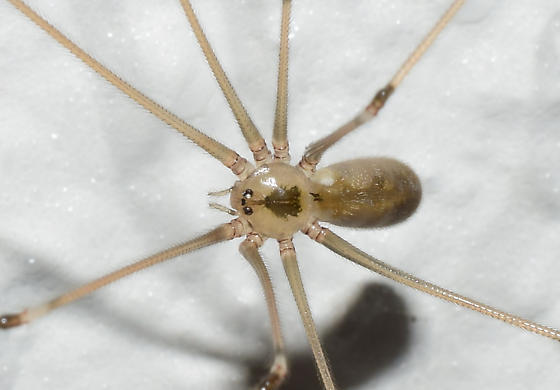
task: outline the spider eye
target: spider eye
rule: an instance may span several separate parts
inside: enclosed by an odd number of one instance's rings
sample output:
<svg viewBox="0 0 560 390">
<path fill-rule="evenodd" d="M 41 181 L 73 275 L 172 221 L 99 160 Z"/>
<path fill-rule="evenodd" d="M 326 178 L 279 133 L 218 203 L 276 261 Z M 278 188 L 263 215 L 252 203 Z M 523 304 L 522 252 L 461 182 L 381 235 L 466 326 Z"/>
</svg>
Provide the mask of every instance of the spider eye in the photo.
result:
<svg viewBox="0 0 560 390">
<path fill-rule="evenodd" d="M 250 189 L 246 189 L 243 193 L 243 197 L 249 199 L 253 195 L 253 191 Z"/>
<path fill-rule="evenodd" d="M 246 215 L 251 215 L 253 212 L 252 208 L 250 207 L 244 207 L 243 210 Z"/>
<path fill-rule="evenodd" d="M 246 205 L 246 200 L 247 199 L 243 198 L 241 200 L 241 205 L 244 206 Z"/>
</svg>

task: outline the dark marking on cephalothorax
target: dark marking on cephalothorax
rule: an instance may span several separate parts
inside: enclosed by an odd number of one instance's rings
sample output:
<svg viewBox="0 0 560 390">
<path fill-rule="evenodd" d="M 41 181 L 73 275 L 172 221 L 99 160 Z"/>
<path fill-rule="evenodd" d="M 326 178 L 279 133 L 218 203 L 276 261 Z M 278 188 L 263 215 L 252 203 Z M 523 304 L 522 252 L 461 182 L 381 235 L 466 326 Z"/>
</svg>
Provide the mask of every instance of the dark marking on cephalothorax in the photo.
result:
<svg viewBox="0 0 560 390">
<path fill-rule="evenodd" d="M 301 207 L 301 191 L 296 185 L 288 189 L 284 187 L 278 187 L 273 190 L 271 194 L 265 197 L 264 203 L 265 207 L 272 211 L 272 213 L 281 218 L 286 218 L 289 216 L 297 217 L 302 210 Z"/>
<path fill-rule="evenodd" d="M 309 194 L 313 197 L 313 201 L 323 201 L 323 200 L 320 195 L 321 194 L 315 193 L 311 193 Z"/>
</svg>

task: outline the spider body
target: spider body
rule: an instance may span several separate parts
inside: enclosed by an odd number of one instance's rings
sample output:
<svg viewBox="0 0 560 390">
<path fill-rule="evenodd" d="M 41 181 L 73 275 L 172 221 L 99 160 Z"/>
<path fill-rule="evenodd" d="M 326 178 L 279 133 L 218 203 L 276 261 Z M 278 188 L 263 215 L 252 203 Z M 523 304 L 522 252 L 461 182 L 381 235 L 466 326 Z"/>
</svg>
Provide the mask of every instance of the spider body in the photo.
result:
<svg viewBox="0 0 560 390">
<path fill-rule="evenodd" d="M 309 178 L 299 169 L 283 163 L 274 163 L 261 166 L 252 173 L 250 177 L 235 183 L 230 199 L 232 207 L 242 216 L 247 219 L 253 230 L 265 236 L 280 240 L 289 238 L 295 233 L 305 228 L 309 221 L 315 219 L 341 226 L 356 227 L 375 227 L 388 226 L 405 220 L 416 210 L 421 198 L 421 187 L 419 179 L 411 169 L 397 160 L 384 158 L 349 160 L 320 169 Z"/>
</svg>

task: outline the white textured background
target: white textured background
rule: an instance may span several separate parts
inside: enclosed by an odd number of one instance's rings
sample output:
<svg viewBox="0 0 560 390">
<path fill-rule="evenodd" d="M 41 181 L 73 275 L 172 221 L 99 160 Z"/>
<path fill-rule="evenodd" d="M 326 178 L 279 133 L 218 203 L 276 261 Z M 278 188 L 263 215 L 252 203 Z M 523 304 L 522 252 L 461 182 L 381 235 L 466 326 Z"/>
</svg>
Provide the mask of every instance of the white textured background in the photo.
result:
<svg viewBox="0 0 560 390">
<path fill-rule="evenodd" d="M 326 154 L 325 164 L 356 156 L 389 155 L 411 164 L 424 182 L 424 199 L 417 213 L 406 223 L 379 231 L 333 229 L 362 249 L 392 264 L 461 293 L 552 326 L 560 327 L 560 6 L 556 0 L 521 0 L 513 2 L 471 0 L 397 91 L 379 117 Z M 116 91 L 3 0 L 0 4 L 0 312 L 13 312 L 42 301 L 143 256 L 203 232 L 228 219 L 227 215 L 208 209 L 206 191 L 228 188 L 235 179 L 226 169 Z M 269 355 L 267 315 L 256 278 L 237 252 L 238 242 L 228 242 L 134 276 L 30 325 L 0 333 L 0 389 L 247 389 L 249 366 L 262 367 Z M 382 307 L 381 313 L 394 311 L 399 324 L 380 326 L 395 332 L 377 333 L 378 324 L 359 323 L 370 311 L 351 319 L 360 329 L 350 333 L 358 340 L 382 338 L 395 347 L 390 356 L 374 357 L 362 341 L 352 347 L 369 368 L 353 375 L 355 389 L 529 389 L 557 389 L 560 382 L 560 349 L 557 343 L 505 325 L 381 279 L 300 236 L 294 239 L 315 318 L 322 332 L 345 318 L 347 307 L 369 283 L 380 283 L 401 305 Z M 327 133 L 362 108 L 391 75 L 451 1 L 298 1 L 293 3 L 291 48 L 289 130 L 294 161 L 299 158 L 306 144 Z M 247 156 L 247 148 L 204 61 L 177 1 L 35 1 L 29 2 L 50 21 L 115 72 L 195 126 Z M 280 10 L 280 1 L 197 1 L 193 2 L 213 46 L 258 127 L 270 139 L 272 123 Z M 290 355 L 297 360 L 310 353 L 273 242 L 267 242 L 263 250 L 276 285 Z M 332 363 L 335 377 L 353 363 L 343 356 Z M 315 373 L 297 369 L 293 374 L 298 381 L 314 377 Z"/>
</svg>

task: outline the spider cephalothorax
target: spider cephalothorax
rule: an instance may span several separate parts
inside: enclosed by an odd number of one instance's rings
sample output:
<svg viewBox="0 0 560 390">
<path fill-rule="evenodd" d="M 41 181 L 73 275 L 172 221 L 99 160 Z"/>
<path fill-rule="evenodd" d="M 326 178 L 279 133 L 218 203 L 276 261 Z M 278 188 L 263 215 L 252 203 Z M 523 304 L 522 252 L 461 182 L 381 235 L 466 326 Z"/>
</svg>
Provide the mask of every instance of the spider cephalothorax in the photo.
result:
<svg viewBox="0 0 560 390">
<path fill-rule="evenodd" d="M 300 169 L 281 162 L 277 162 L 260 166 L 246 179 L 235 183 L 230 198 L 231 206 L 236 209 L 242 218 L 246 218 L 254 231 L 269 237 L 277 239 L 285 239 L 290 237 L 296 232 L 304 228 L 312 215 L 313 198 L 311 194 L 313 185 L 309 178 Z"/>
</svg>

